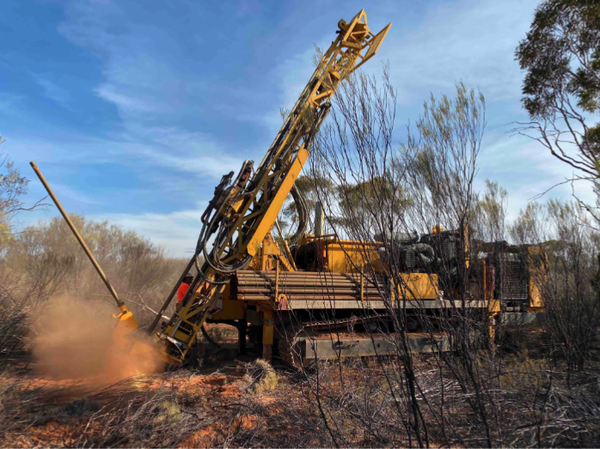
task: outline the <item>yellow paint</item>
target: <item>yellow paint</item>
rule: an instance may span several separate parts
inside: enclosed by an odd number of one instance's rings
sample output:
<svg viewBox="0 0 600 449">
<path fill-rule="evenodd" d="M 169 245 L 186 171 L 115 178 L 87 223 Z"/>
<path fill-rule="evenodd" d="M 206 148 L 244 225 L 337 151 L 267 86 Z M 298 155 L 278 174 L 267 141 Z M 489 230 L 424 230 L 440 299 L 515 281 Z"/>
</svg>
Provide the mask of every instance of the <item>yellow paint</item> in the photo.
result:
<svg viewBox="0 0 600 449">
<path fill-rule="evenodd" d="M 542 309 L 544 306 L 541 287 L 547 280 L 547 256 L 542 247 L 536 246 L 529 246 L 527 249 L 528 284 L 529 307 L 535 310 Z"/>
<path fill-rule="evenodd" d="M 378 250 L 380 245 L 368 242 L 347 241 L 335 239 L 330 239 L 325 242 L 327 267 L 329 271 L 339 273 L 355 273 L 363 271 L 385 272 L 381 265 L 382 264 Z M 439 299 L 438 275 L 423 273 L 401 273 L 402 285 L 398 286 L 399 297 L 411 300 Z"/>
<path fill-rule="evenodd" d="M 434 274 L 420 273 L 401 273 L 402 285 L 399 286 L 400 298 L 401 299 L 405 298 L 409 300 L 435 300 L 439 298 L 439 291 L 438 276 Z"/>
<path fill-rule="evenodd" d="M 260 247 L 268 232 L 272 229 L 278 214 L 292 187 L 300 173 L 310 153 L 306 149 L 302 148 L 298 152 L 296 158 L 284 179 L 277 193 L 271 202 L 266 212 L 264 213 L 259 226 L 254 233 L 247 247 L 247 252 L 254 256 L 256 253 L 256 249 Z"/>
<path fill-rule="evenodd" d="M 282 254 L 278 245 L 274 240 L 270 232 L 268 232 L 262 243 L 262 255 L 275 255 L 277 256 Z"/>
<path fill-rule="evenodd" d="M 488 308 L 489 312 L 493 314 L 501 312 L 501 301 L 496 299 L 490 299 L 489 301 Z"/>
<path fill-rule="evenodd" d="M 139 328 L 139 325 L 132 313 L 124 304 L 119 307 L 120 313 L 117 315 L 113 315 L 114 318 L 118 319 L 117 324 L 113 332 L 112 337 L 116 344 L 124 348 L 130 346 L 132 340 L 128 337 L 130 333 Z"/>
<path fill-rule="evenodd" d="M 262 341 L 263 345 L 272 345 L 274 340 L 274 325 L 273 314 L 272 310 L 263 310 L 263 332 Z"/>
<path fill-rule="evenodd" d="M 329 110 L 325 106 L 332 98 L 341 81 L 355 70 L 359 61 L 361 65 L 374 56 L 391 24 L 375 36 L 369 32 L 365 13 L 362 9 L 349 23 L 341 22 L 343 29 L 321 59 L 314 73 L 287 118 L 269 150 L 255 170 L 260 176 L 254 179 L 255 185 L 251 191 L 240 193 L 238 186 L 231 189 L 223 204 L 222 213 L 232 223 L 225 239 L 235 251 L 231 257 L 242 261 L 248 255 L 253 256 L 251 269 L 272 269 L 273 258 L 279 258 L 288 270 L 294 269 L 291 264 L 285 263 L 277 245 L 265 239 L 272 228 L 281 209 L 309 155 L 308 149 L 304 147 L 312 127 L 320 125 Z M 174 338 L 185 346 L 176 358 L 181 361 L 194 341 L 197 333 L 223 292 L 224 287 L 210 285 L 195 293 L 186 306 L 176 316 L 173 324 L 167 327 L 160 335 L 163 339 Z M 231 301 L 223 297 L 223 309 L 214 317 L 239 317 L 242 309 Z M 273 324 L 264 326 L 263 342 L 272 340 Z M 210 268 L 205 275 L 207 279 L 215 279 L 216 273 Z M 227 249 L 224 245 L 216 250 L 216 256 L 221 257 Z M 314 114 L 321 107 L 319 116 Z"/>
<path fill-rule="evenodd" d="M 378 247 L 374 246 L 368 242 L 363 243 L 359 242 L 351 243 L 340 243 L 335 243 L 329 243 L 325 245 L 327 267 L 329 271 L 337 273 L 354 273 L 362 271 L 364 266 L 370 264 L 379 264 L 379 257 L 377 253 Z"/>
<path fill-rule="evenodd" d="M 239 320 L 245 318 L 245 301 L 233 300 L 228 298 L 223 300 L 222 310 L 211 317 L 211 319 L 216 321 L 223 320 Z"/>
</svg>

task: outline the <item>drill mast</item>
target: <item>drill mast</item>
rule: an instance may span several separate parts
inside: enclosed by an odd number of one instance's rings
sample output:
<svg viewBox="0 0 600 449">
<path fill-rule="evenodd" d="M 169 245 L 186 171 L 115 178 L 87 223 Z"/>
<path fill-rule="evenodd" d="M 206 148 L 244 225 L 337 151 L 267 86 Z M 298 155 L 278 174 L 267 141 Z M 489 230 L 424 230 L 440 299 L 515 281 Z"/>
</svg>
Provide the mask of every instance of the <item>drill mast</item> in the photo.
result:
<svg viewBox="0 0 600 449">
<path fill-rule="evenodd" d="M 254 168 L 253 161 L 245 160 L 235 180 L 233 171 L 224 176 L 215 190 L 215 195 L 202 217 L 203 226 L 195 253 L 178 282 L 158 314 L 149 331 L 153 332 L 184 278 L 195 263 L 197 272 L 181 308 L 158 335 L 165 343 L 170 363 L 181 363 L 215 304 L 221 296 L 230 276 L 238 270 L 248 267 L 253 257 L 257 255 L 265 239 L 275 223 L 278 214 L 310 154 L 310 147 L 331 106 L 330 101 L 342 81 L 370 58 L 374 56 L 389 30 L 391 23 L 377 34 L 372 34 L 367 24 L 366 14 L 363 9 L 348 23 L 341 19 L 338 25 L 337 37 L 322 57 L 313 74 L 258 167 Z M 200 265 L 200 256 L 204 257 L 204 263 Z"/>
</svg>

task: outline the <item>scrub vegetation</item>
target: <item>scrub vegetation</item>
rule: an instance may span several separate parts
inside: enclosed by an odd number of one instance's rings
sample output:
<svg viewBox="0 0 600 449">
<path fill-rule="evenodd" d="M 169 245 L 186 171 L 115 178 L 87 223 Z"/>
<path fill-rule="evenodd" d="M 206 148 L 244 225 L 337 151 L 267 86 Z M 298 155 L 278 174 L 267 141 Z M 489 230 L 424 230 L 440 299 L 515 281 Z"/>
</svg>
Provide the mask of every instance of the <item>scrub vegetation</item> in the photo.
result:
<svg viewBox="0 0 600 449">
<path fill-rule="evenodd" d="M 357 73 L 339 87 L 328 119 L 316 139 L 305 171 L 295 184 L 310 209 L 320 202 L 325 211 L 326 231 L 350 240 L 381 243 L 376 267 L 368 246 L 356 268 L 381 295 L 386 308 L 386 324 L 393 355 L 292 365 L 276 357 L 271 365 L 252 351 L 243 356 L 236 353 L 237 330 L 231 326 L 208 324 L 207 332 L 220 348 L 202 337 L 184 367 L 148 374 L 133 369 L 117 379 L 66 370 L 40 370 L 44 355 L 62 344 L 42 338 L 41 327 L 57 327 L 65 336 L 79 333 L 74 321 L 85 327 L 78 360 L 67 359 L 65 366 L 77 365 L 91 350 L 106 357 L 92 323 L 103 324 L 113 300 L 60 217 L 21 229 L 15 226 L 15 217 L 28 212 L 23 203 L 29 181 L 16 170 L 6 154 L 0 164 L 0 445 L 14 447 L 315 447 L 595 447 L 600 436 L 600 199 L 590 204 L 581 199 L 532 201 L 512 220 L 507 215 L 508 194 L 495 180 L 476 181 L 486 124 L 486 105 L 483 93 L 457 82 L 454 95 L 428 97 L 421 115 L 400 139 L 396 134 L 396 92 L 386 68 L 380 78 Z M 517 126 L 517 131 L 536 140 L 574 174 L 570 182 L 590 183 L 599 196 L 600 9 L 596 1 L 547 0 L 539 5 L 529 32 L 515 51 L 524 73 L 523 104 L 532 121 Z M 188 261 L 167 257 L 165 250 L 135 232 L 73 214 L 71 218 L 123 300 L 131 308 L 142 328 L 148 327 Z M 539 292 L 545 309 L 531 322 L 523 323 L 467 312 L 463 306 L 474 296 L 468 281 L 483 259 L 509 246 L 541 247 L 545 254 L 531 283 Z M 439 266 L 440 279 L 462 279 L 449 315 L 436 318 L 435 329 L 429 315 L 408 314 L 409 286 L 401 275 L 403 250 L 397 235 L 425 234 L 439 224 L 468 236 L 459 246 L 469 264 Z M 278 224 L 281 239 L 291 233 L 299 214 L 291 201 L 283 208 Z M 409 337 L 416 327 L 434 343 L 427 354 L 413 352 Z M 383 325 L 371 316 L 355 317 L 365 322 L 363 331 L 374 338 Z M 435 339 L 440 330 L 450 338 L 447 347 Z M 381 284 L 381 270 L 391 282 Z M 43 320 L 50 315 L 59 317 L 51 323 Z M 343 331 L 334 328 L 332 339 Z M 42 200 L 32 207 L 46 207 Z"/>
</svg>

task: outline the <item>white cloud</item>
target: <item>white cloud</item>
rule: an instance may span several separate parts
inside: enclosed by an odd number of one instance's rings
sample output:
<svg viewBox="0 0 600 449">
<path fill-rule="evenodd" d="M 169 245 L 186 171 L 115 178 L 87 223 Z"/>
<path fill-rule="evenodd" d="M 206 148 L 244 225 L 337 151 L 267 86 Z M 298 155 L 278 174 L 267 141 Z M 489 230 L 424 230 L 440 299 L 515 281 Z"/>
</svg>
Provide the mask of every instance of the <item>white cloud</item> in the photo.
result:
<svg viewBox="0 0 600 449">
<path fill-rule="evenodd" d="M 96 199 L 80 191 L 75 190 L 67 185 L 63 183 L 52 182 L 51 187 L 57 196 L 62 201 L 66 200 L 72 203 L 92 205 L 98 205 L 102 203 Z M 46 202 L 50 203 L 52 199 L 48 198 Z M 37 183 L 37 179 L 33 182 Z"/>
<path fill-rule="evenodd" d="M 94 89 L 95 93 L 101 98 L 116 105 L 121 110 L 129 112 L 156 112 L 160 110 L 159 106 L 150 102 L 145 101 L 142 99 L 127 95 L 126 94 L 117 92 L 113 86 L 107 84 L 103 84 Z"/>
<path fill-rule="evenodd" d="M 150 148 L 138 148 L 135 152 L 136 155 L 143 156 L 147 158 L 157 165 L 174 168 L 184 171 L 190 172 L 200 176 L 208 177 L 214 179 L 220 179 L 222 175 L 229 173 L 231 171 L 237 172 L 241 166 L 241 160 L 239 163 L 237 158 L 225 157 L 217 155 L 213 156 L 205 155 L 197 157 L 179 157 L 154 150 Z"/>
<path fill-rule="evenodd" d="M 140 143 L 134 139 L 126 141 L 126 136 L 120 136 L 121 140 L 113 140 L 74 135 L 62 136 L 56 142 L 33 138 L 22 140 L 18 138 L 8 139 L 0 148 L 10 154 L 12 159 L 24 167 L 32 159 L 41 165 L 48 164 L 57 165 L 66 169 L 76 169 L 81 164 L 115 164 L 132 167 L 142 167 L 144 163 L 155 167 L 172 168 L 189 173 L 193 179 L 204 179 L 211 183 L 220 179 L 222 175 L 232 170 L 238 172 L 243 159 L 225 154 L 214 144 L 207 141 L 199 134 L 195 139 L 193 135 L 186 136 L 182 133 L 175 133 L 172 140 L 168 137 L 170 132 L 162 134 L 156 129 L 156 139 L 147 143 Z M 176 150 L 165 150 L 167 146 Z"/>
<path fill-rule="evenodd" d="M 19 117 L 24 117 L 23 113 L 21 112 L 19 108 L 24 99 L 23 95 L 18 95 L 4 92 L 0 92 L 0 114 L 4 114 L 9 115 L 12 117 L 18 116 Z M 2 129 L 0 129 L 0 135 L 2 135 Z"/>
<path fill-rule="evenodd" d="M 524 38 L 532 19 L 537 0 L 509 0 L 504 2 L 481 1 L 456 1 L 436 5 L 428 11 L 424 19 L 413 27 L 398 28 L 393 26 L 379 52 L 379 60 L 389 60 L 394 83 L 400 90 L 399 100 L 404 103 L 422 99 L 423 92 L 453 89 L 455 81 L 463 80 L 468 87 L 479 87 L 489 100 L 515 100 L 519 98 L 521 79 L 518 63 L 514 59 L 514 52 L 519 40 Z"/>
<path fill-rule="evenodd" d="M 229 154 L 226 145 L 208 131 L 189 131 L 190 122 L 197 125 L 203 116 L 196 110 L 206 87 L 202 83 L 202 73 L 195 72 L 185 57 L 175 58 L 179 51 L 181 35 L 150 23 L 130 20 L 131 11 L 126 11 L 124 3 L 69 2 L 66 9 L 68 20 L 59 27 L 60 32 L 76 44 L 90 49 L 101 59 L 104 80 L 93 90 L 98 97 L 114 105 L 121 119 L 121 126 L 114 130 L 110 147 L 115 158 L 119 153 L 129 155 L 132 160 L 146 159 L 146 163 L 182 170 L 210 179 L 219 179 L 226 172 L 239 169 L 243 157 Z"/>
<path fill-rule="evenodd" d="M 516 218 L 520 210 L 525 208 L 530 201 L 544 202 L 552 198 L 564 200 L 572 200 L 574 194 L 585 202 L 593 204 L 595 200 L 595 195 L 589 182 L 581 182 L 561 184 L 566 180 L 574 177 L 573 171 L 566 165 L 551 155 L 547 149 L 540 144 L 523 136 L 497 135 L 489 133 L 486 139 L 487 144 L 479 156 L 479 165 L 480 169 L 477 187 L 483 188 L 483 180 L 487 178 L 493 181 L 498 181 L 509 193 L 508 211 L 510 220 Z"/>
<path fill-rule="evenodd" d="M 180 115 L 185 112 L 189 112 L 189 108 L 183 108 L 190 93 L 189 77 L 174 65 L 169 57 L 178 51 L 178 43 L 172 39 L 168 30 L 150 23 L 141 23 L 132 19 L 132 13 L 125 10 L 125 3 L 78 1 L 70 1 L 66 8 L 67 21 L 60 25 L 59 31 L 74 43 L 89 49 L 101 59 L 104 81 L 94 90 L 99 97 L 115 105 L 124 122 L 144 122 L 173 114 Z"/>
<path fill-rule="evenodd" d="M 93 89 L 97 96 L 115 107 L 122 121 L 114 130 L 111 139 L 81 139 L 57 145 L 41 141 L 22 142 L 19 146 L 42 160 L 69 163 L 109 161 L 125 165 L 149 165 L 186 171 L 194 181 L 210 178 L 211 183 L 230 170 L 238 171 L 243 157 L 261 157 L 266 148 L 244 148 L 245 154 L 232 154 L 223 143 L 225 130 L 201 129 L 201 118 L 211 112 L 197 110 L 210 86 L 204 82 L 200 68 L 213 73 L 216 68 L 207 60 L 205 66 L 191 64 L 181 52 L 176 30 L 129 17 L 123 2 L 75 1 L 68 4 L 66 21 L 59 30 L 73 42 L 92 51 L 100 59 L 104 80 Z M 430 6 L 422 20 L 394 25 L 376 57 L 364 67 L 370 73 L 380 73 L 382 61 L 389 60 L 394 84 L 399 90 L 398 130 L 408 111 L 412 113 L 430 91 L 436 94 L 453 90 L 455 81 L 463 79 L 468 87 L 479 87 L 486 95 L 489 106 L 504 102 L 503 115 L 489 116 L 494 125 L 514 121 L 505 113 L 520 114 L 519 99 L 522 76 L 514 59 L 514 49 L 529 27 L 534 9 L 539 0 L 495 2 L 463 0 Z M 292 107 L 313 71 L 313 41 L 325 46 L 331 41 L 333 29 L 314 32 L 306 23 L 306 47 L 283 59 L 280 64 L 265 71 L 264 86 L 210 85 L 211 90 L 219 89 L 220 100 L 210 108 L 236 120 L 250 122 L 269 129 L 273 137 L 282 124 L 278 106 Z M 496 179 L 510 191 L 511 214 L 515 214 L 532 197 L 569 175 L 561 164 L 546 154 L 543 148 L 506 136 L 492 136 L 481 156 L 481 179 Z M 173 255 L 181 255 L 194 246 L 199 226 L 200 209 L 164 214 L 104 214 L 100 217 L 138 232 L 165 246 Z M 380 14 L 385 10 L 385 18 L 403 16 L 408 3 L 391 1 L 381 6 Z M 368 22 L 377 31 L 388 22 L 381 16 Z M 564 185 L 551 194 L 566 198 L 570 195 L 570 187 Z M 59 101 L 61 94 L 46 84 L 46 95 Z M 206 45 L 205 37 L 199 35 L 197 46 Z M 245 5 L 238 13 L 249 14 Z M 286 17 L 291 22 L 297 23 L 297 17 Z M 589 191 L 582 187 L 583 194 L 589 197 Z M 165 185 L 171 182 L 165 173 Z M 0 93 L 0 110 L 4 108 Z"/>
<path fill-rule="evenodd" d="M 113 224 L 121 226 L 126 229 L 134 230 L 154 243 L 162 245 L 172 257 L 190 257 L 195 248 L 198 235 L 201 229 L 201 223 L 200 219 L 204 209 L 194 209 L 174 212 L 169 214 L 113 214 L 91 215 L 86 218 L 101 221 L 106 220 Z"/>
<path fill-rule="evenodd" d="M 62 106 L 69 109 L 71 108 L 71 96 L 68 90 L 52 80 L 46 75 L 32 74 L 34 81 L 42 87 L 44 91 L 44 95 L 48 98 L 52 100 Z"/>
<path fill-rule="evenodd" d="M 148 127 L 132 124 L 125 135 L 118 136 L 122 139 L 117 144 L 118 151 L 131 155 L 137 158 L 146 158 L 148 162 L 156 165 L 173 168 L 216 180 L 226 173 L 232 170 L 237 171 L 241 167 L 242 158 L 230 155 L 216 142 L 211 137 L 199 132 L 190 132 L 174 127 Z"/>
</svg>

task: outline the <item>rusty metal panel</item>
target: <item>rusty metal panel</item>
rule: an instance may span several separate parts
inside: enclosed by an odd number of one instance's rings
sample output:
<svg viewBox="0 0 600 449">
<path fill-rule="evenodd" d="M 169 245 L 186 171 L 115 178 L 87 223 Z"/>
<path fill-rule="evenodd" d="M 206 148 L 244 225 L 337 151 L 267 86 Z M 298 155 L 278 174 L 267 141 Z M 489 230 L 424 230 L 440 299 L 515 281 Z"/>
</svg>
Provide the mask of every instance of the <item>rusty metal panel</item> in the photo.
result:
<svg viewBox="0 0 600 449">
<path fill-rule="evenodd" d="M 394 355 L 400 353 L 393 335 L 367 337 L 365 338 L 351 337 L 339 338 L 334 334 L 329 337 L 307 338 L 299 343 L 301 352 L 306 362 L 351 357 L 370 357 L 380 355 Z M 436 334 L 432 336 L 424 334 L 415 334 L 407 336 L 410 350 L 415 353 L 429 353 L 441 351 L 448 351 L 450 347 L 450 338 L 442 334 Z"/>
</svg>

